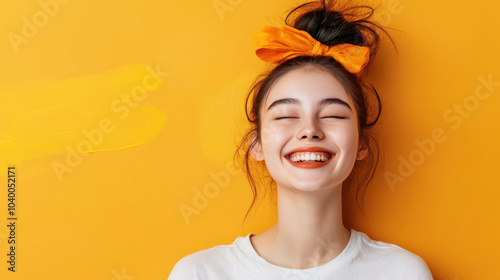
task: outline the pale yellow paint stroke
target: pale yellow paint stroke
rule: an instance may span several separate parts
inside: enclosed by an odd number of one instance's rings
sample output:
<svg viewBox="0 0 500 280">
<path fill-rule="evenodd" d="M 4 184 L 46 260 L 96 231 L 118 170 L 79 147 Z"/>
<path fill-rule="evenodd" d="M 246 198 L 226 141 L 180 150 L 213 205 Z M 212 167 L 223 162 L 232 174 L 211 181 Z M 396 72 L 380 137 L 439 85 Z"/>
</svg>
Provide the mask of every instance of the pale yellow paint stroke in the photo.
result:
<svg viewBox="0 0 500 280">
<path fill-rule="evenodd" d="M 66 153 L 72 150 L 77 152 L 90 153 L 100 151 L 123 149 L 144 143 L 156 136 L 166 122 L 166 115 L 161 111 L 153 107 L 140 106 L 150 93 L 162 87 L 162 80 L 148 64 L 133 64 L 95 75 L 61 80 L 51 80 L 35 81 L 0 87 L 0 166 L 20 163 L 32 159 L 52 154 Z M 93 139 L 85 136 L 84 131 L 96 133 Z M 128 96 L 131 100 L 133 107 L 121 99 Z M 100 142 L 99 139 L 97 129 L 103 134 Z M 99 125 L 103 123 L 107 124 L 104 131 Z"/>
</svg>

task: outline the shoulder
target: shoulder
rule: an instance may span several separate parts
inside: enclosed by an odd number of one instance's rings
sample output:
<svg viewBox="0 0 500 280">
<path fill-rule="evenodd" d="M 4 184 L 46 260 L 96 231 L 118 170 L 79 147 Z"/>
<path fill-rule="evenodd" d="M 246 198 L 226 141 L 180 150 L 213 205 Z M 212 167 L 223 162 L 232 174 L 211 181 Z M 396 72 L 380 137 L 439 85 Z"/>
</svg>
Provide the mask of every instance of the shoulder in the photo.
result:
<svg viewBox="0 0 500 280">
<path fill-rule="evenodd" d="M 430 271 L 425 261 L 419 256 L 397 245 L 381 241 L 373 240 L 369 236 L 362 232 L 357 232 L 360 240 L 359 239 L 360 252 L 366 262 L 372 264 L 374 268 L 381 269 L 386 267 L 390 270 L 392 275 L 398 275 L 404 279 L 433 279 Z"/>
<path fill-rule="evenodd" d="M 236 245 L 234 243 L 227 245 L 218 245 L 211 248 L 202 250 L 183 257 L 176 263 L 167 280 L 203 279 L 210 275 L 216 275 L 219 273 L 223 273 L 223 271 L 227 265 L 227 261 L 231 259 L 231 256 L 235 254 Z"/>
</svg>

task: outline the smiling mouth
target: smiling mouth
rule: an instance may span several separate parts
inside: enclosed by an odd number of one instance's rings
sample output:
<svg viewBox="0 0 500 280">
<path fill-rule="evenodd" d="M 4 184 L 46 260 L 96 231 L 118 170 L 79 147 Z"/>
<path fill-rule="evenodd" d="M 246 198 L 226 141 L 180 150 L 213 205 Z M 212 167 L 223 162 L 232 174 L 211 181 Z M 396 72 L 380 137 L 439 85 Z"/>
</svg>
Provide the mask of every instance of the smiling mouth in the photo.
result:
<svg viewBox="0 0 500 280">
<path fill-rule="evenodd" d="M 285 156 L 288 159 L 294 162 L 325 162 L 332 158 L 333 156 L 331 153 L 322 151 L 320 152 L 297 152 L 291 153 Z"/>
<path fill-rule="evenodd" d="M 285 156 L 288 162 L 289 162 L 294 166 L 300 168 L 310 169 L 323 167 L 329 163 L 336 154 L 331 154 L 327 152 L 319 152 L 307 153 L 301 152 L 299 153 L 292 153 Z"/>
</svg>

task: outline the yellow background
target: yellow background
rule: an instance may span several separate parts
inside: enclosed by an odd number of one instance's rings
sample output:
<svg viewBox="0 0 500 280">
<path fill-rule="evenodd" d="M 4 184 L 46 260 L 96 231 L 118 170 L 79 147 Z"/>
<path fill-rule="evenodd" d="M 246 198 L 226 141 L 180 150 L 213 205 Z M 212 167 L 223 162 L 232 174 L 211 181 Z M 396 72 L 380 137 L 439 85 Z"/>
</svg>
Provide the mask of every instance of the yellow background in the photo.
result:
<svg viewBox="0 0 500 280">
<path fill-rule="evenodd" d="M 17 164 L 17 273 L 7 272 L 7 214 L 6 167 L 1 171 L 2 189 L 0 201 L 0 279 L 165 279 L 174 265 L 184 255 L 221 244 L 230 244 L 236 237 L 263 231 L 276 221 L 271 207 L 264 202 L 243 226 L 242 221 L 251 200 L 251 192 L 244 174 L 228 170 L 244 118 L 242 101 L 252 80 L 266 65 L 254 56 L 251 38 L 264 25 L 281 26 L 288 10 L 303 2 L 270 0 L 170 1 L 72 1 L 59 5 L 59 11 L 25 44 L 21 44 L 17 53 L 6 35 L 11 31 L 20 35 L 24 17 L 31 21 L 34 14 L 43 10 L 37 1 L 5 1 L 0 13 L 0 86 L 46 79 L 61 80 L 92 75 L 135 63 L 145 63 L 168 74 L 159 90 L 152 93 L 139 105 L 156 107 L 166 114 L 166 124 L 155 138 L 139 146 L 91 154 L 59 183 L 50 163 L 64 160 L 66 153 L 46 156 Z M 400 51 L 398 61 L 387 44 L 373 66 L 387 74 L 372 81 L 381 95 L 384 107 L 380 125 L 380 136 L 385 162 L 366 194 L 366 215 L 362 216 L 352 201 L 345 205 L 345 224 L 366 233 L 373 239 L 394 243 L 419 255 L 426 261 L 436 279 L 499 279 L 500 248 L 499 237 L 500 192 L 498 139 L 500 132 L 498 117 L 500 86 L 482 89 L 489 97 L 479 101 L 465 116 L 448 121 L 442 116 L 456 104 L 473 103 L 480 76 L 500 83 L 500 47 L 498 11 L 500 4 L 494 1 L 464 1 L 384 0 L 378 10 L 379 20 L 403 32 L 392 32 Z M 416 142 L 431 137 L 434 129 L 441 129 L 446 138 L 402 181 L 390 186 L 384 174 L 397 173 L 402 160 L 419 153 Z M 192 205 L 196 192 L 213 183 L 220 185 L 219 192 L 208 199 L 208 203 L 186 222 L 178 209 L 181 204 Z M 213 174 L 230 178 L 226 187 L 218 183 Z M 230 9 L 218 13 L 213 4 L 227 4 Z"/>
</svg>

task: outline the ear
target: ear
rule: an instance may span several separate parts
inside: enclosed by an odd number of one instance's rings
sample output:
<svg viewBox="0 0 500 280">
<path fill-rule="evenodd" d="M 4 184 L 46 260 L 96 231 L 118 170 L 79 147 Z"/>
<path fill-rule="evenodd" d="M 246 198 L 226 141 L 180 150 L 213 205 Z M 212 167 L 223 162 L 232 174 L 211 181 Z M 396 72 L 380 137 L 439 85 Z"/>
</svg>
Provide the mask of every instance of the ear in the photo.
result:
<svg viewBox="0 0 500 280">
<path fill-rule="evenodd" d="M 259 141 L 251 148 L 250 153 L 253 158 L 258 161 L 262 161 L 264 158 L 262 150 L 262 146 L 260 141 Z M 255 131 L 251 133 L 248 139 L 248 143 L 249 145 L 254 141 L 257 136 L 257 134 Z"/>
<path fill-rule="evenodd" d="M 356 158 L 357 160 L 361 160 L 365 158 L 367 156 L 369 148 L 368 143 L 367 144 L 366 140 L 360 139 L 359 144 L 358 150 Z"/>
</svg>

